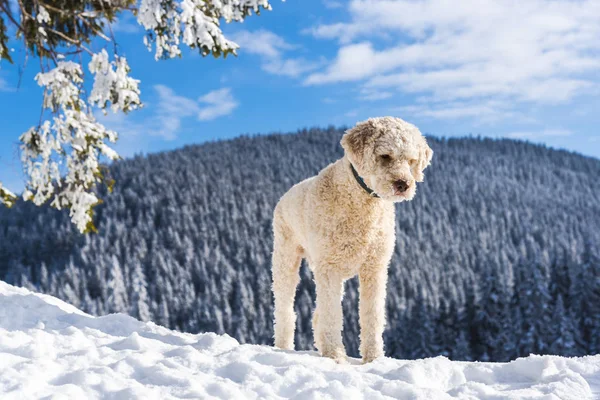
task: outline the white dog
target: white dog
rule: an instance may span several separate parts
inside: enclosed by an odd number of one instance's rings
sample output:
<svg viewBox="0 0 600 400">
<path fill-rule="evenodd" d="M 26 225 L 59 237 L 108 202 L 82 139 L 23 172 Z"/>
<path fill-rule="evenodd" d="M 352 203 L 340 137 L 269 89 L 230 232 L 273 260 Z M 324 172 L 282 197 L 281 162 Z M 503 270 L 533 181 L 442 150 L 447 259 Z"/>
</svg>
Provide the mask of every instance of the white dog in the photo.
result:
<svg viewBox="0 0 600 400">
<path fill-rule="evenodd" d="M 416 182 L 423 181 L 423 171 L 430 163 L 432 152 L 417 127 L 398 118 L 382 117 L 361 122 L 346 132 L 341 141 L 345 156 L 327 167 L 316 176 L 298 183 L 282 196 L 275 209 L 273 222 L 274 246 L 272 265 L 273 289 L 275 301 L 275 346 L 284 349 L 294 349 L 294 335 L 296 316 L 294 310 L 294 301 L 301 259 L 306 258 L 314 274 L 317 294 L 313 323 L 315 345 L 322 355 L 345 363 L 346 354 L 342 339 L 343 321 L 341 303 L 344 281 L 358 274 L 360 283 L 360 353 L 365 363 L 384 355 L 382 335 L 385 323 L 385 303 L 387 271 L 395 243 L 395 212 L 393 203 L 412 199 L 416 192 Z"/>
</svg>

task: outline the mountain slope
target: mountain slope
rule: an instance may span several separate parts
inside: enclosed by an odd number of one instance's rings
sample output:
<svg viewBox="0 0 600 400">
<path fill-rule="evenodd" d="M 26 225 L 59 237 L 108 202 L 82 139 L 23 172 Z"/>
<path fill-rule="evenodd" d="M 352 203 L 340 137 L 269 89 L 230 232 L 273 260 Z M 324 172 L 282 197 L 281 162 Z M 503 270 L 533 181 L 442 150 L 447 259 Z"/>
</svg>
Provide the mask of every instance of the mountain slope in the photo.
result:
<svg viewBox="0 0 600 400">
<path fill-rule="evenodd" d="M 573 355 L 600 353 L 600 192 L 600 160 L 511 140 L 429 138 L 435 155 L 414 201 L 397 205 L 397 246 L 389 271 L 387 308 L 386 351 L 390 357 L 417 358 L 441 354 L 458 360 L 507 360 L 531 353 Z M 343 131 L 332 129 L 303 131 L 295 135 L 270 135 L 204 144 L 116 163 L 110 170 L 117 183 L 113 195 L 101 194 L 107 202 L 98 209 L 97 222 L 100 233 L 81 237 L 72 228 L 65 214 L 20 203 L 12 210 L 0 209 L 0 279 L 50 293 L 96 316 L 119 311 L 182 331 L 227 333 L 243 343 L 272 344 L 272 301 L 270 289 L 271 217 L 276 200 L 293 184 L 313 174 L 342 155 L 339 140 Z M 296 304 L 298 314 L 297 349 L 312 349 L 311 315 L 315 293 L 310 271 L 303 266 Z M 358 355 L 357 281 L 353 280 L 346 285 L 344 340 L 350 355 Z"/>
<path fill-rule="evenodd" d="M 314 398 L 375 399 L 398 398 L 425 399 L 541 399 L 554 398 L 579 400 L 592 399 L 600 394 L 600 356 L 573 358 L 531 356 L 505 364 L 452 362 L 443 357 L 413 361 L 406 361 L 384 358 L 363 366 L 352 358 L 349 365 L 339 365 L 312 352 L 280 351 L 268 346 L 242 345 L 230 337 L 213 334 L 194 335 L 175 332 L 151 323 L 144 323 L 121 314 L 95 318 L 53 297 L 41 295 L 0 282 L 0 397 L 7 399 L 54 397 L 97 399 L 138 399 L 206 398 L 241 399 Z"/>
</svg>

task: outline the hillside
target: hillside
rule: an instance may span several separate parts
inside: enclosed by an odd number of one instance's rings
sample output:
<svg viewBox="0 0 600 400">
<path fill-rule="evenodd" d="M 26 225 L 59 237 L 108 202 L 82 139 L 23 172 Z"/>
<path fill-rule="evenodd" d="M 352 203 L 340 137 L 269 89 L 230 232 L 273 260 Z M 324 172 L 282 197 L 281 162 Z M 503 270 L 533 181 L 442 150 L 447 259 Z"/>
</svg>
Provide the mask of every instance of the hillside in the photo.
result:
<svg viewBox="0 0 600 400">
<path fill-rule="evenodd" d="M 504 361 L 532 353 L 571 355 L 600 353 L 600 217 L 600 160 L 511 140 L 429 138 L 435 155 L 414 201 L 397 205 L 397 248 L 389 270 L 386 341 L 386 355 L 398 358 L 419 358 L 441 354 L 456 360 L 485 360 Z M 101 232 L 84 238 L 75 232 L 65 214 L 20 203 L 12 210 L 0 209 L 0 280 L 54 295 L 95 316 L 119 311 L 181 331 L 227 333 L 242 343 L 272 344 L 272 303 L 270 289 L 271 212 L 277 200 L 291 185 L 313 174 L 341 156 L 340 129 L 314 129 L 291 135 L 267 135 L 205 144 L 118 162 L 109 170 L 117 183 L 114 194 L 101 193 L 106 203 L 99 208 L 96 223 Z M 315 293 L 309 270 L 303 267 L 296 308 L 299 314 L 296 342 L 298 349 L 313 349 L 310 318 Z M 357 355 L 358 329 L 356 280 L 346 286 L 344 339 L 350 355 Z"/>
<path fill-rule="evenodd" d="M 569 359 L 551 356 L 522 358 L 507 364 L 452 362 L 443 357 L 414 361 L 379 359 L 371 364 L 363 365 L 351 358 L 349 365 L 339 365 L 312 352 L 280 351 L 268 346 L 242 345 L 230 337 L 213 334 L 194 335 L 175 332 L 151 323 L 143 323 L 121 313 L 95 318 L 53 297 L 38 294 L 0 282 L 0 368 L 0 397 L 5 399 L 42 398 L 49 397 L 99 399 L 170 399 L 183 398 L 254 399 L 300 398 L 375 399 L 403 398 L 420 399 L 536 399 L 591 400 L 600 395 L 600 356 Z"/>
</svg>

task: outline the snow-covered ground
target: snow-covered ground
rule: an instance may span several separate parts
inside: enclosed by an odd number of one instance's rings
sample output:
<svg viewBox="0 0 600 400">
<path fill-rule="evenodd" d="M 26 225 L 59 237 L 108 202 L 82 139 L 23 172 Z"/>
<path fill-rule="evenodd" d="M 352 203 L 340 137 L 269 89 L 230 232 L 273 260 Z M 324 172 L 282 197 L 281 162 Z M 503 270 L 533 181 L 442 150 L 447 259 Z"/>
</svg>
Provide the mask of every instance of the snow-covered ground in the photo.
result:
<svg viewBox="0 0 600 400">
<path fill-rule="evenodd" d="M 116 314 L 98 318 L 90 316 L 55 298 L 35 293 L 0 282 L 0 399 L 54 398 L 91 399 L 97 398 L 118 399 L 221 398 L 225 399 L 280 398 L 319 399 L 377 399 L 382 398 L 431 399 L 600 399 L 600 356 L 569 358 L 550 356 L 533 356 L 508 363 L 483 363 L 453 362 L 441 357 L 415 361 L 405 361 L 386 358 L 364 366 L 356 360 L 347 365 L 339 365 L 312 352 L 292 352 L 280 351 L 268 346 L 242 345 L 230 337 L 213 334 L 194 335 L 175 332 L 151 323 L 143 323 L 124 315 Z"/>
</svg>

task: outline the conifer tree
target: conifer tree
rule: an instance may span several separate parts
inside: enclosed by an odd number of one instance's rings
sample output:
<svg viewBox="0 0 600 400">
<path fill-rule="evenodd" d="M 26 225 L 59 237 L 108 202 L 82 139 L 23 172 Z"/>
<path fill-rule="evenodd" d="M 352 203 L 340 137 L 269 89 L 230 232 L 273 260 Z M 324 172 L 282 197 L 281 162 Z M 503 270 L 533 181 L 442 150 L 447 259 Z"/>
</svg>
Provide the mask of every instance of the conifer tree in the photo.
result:
<svg viewBox="0 0 600 400">
<path fill-rule="evenodd" d="M 107 285 L 107 304 L 108 312 L 112 313 L 125 312 L 128 310 L 127 294 L 126 292 L 125 283 L 120 264 L 115 255 L 112 254 L 108 268 Z"/>
<path fill-rule="evenodd" d="M 552 318 L 551 325 L 553 332 L 553 336 L 549 348 L 549 353 L 552 354 L 567 356 L 573 356 L 577 355 L 577 351 L 575 339 L 575 335 L 576 327 L 575 327 L 572 314 L 565 309 L 562 295 L 559 295 L 557 299 Z"/>
</svg>

